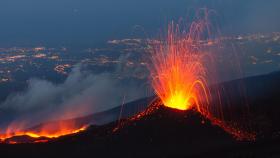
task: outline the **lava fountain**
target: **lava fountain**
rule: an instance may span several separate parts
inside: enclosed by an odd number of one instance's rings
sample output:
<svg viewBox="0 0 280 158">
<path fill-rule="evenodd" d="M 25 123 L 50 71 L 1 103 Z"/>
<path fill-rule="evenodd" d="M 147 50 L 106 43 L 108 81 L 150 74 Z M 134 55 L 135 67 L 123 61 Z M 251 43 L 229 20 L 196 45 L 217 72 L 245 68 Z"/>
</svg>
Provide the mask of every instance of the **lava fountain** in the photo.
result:
<svg viewBox="0 0 280 158">
<path fill-rule="evenodd" d="M 255 135 L 242 129 L 239 122 L 231 118 L 231 116 L 234 112 L 234 110 L 222 104 L 223 100 L 220 94 L 222 90 L 218 88 L 209 87 L 209 83 L 217 83 L 216 79 L 216 74 L 214 58 L 212 54 L 203 48 L 203 45 L 211 43 L 211 39 L 207 38 L 211 35 L 211 26 L 208 21 L 207 17 L 205 18 L 199 19 L 191 24 L 188 31 L 181 30 L 179 24 L 175 24 L 172 21 L 168 26 L 167 36 L 162 40 L 157 41 L 151 44 L 152 47 L 150 57 L 151 61 L 148 68 L 149 68 L 151 75 L 151 80 L 152 86 L 156 94 L 164 106 L 180 110 L 185 110 L 194 109 L 200 113 L 214 124 L 219 126 L 239 139 L 246 139 L 253 140 Z M 208 15 L 206 10 L 205 16 Z"/>
<path fill-rule="evenodd" d="M 208 99 L 209 94 L 205 77 L 207 73 L 203 61 L 204 53 L 199 51 L 197 47 L 197 42 L 195 38 L 198 36 L 194 33 L 199 29 L 201 24 L 197 23 L 193 24 L 191 29 L 195 29 L 189 34 L 184 32 L 180 32 L 179 26 L 172 23 L 168 26 L 167 40 L 154 45 L 151 57 L 152 61 L 151 62 L 150 70 L 152 78 L 152 85 L 156 93 L 161 100 L 165 106 L 181 110 L 186 110 L 190 109 L 195 104 L 199 110 L 200 109 L 202 101 L 209 102 Z"/>
</svg>

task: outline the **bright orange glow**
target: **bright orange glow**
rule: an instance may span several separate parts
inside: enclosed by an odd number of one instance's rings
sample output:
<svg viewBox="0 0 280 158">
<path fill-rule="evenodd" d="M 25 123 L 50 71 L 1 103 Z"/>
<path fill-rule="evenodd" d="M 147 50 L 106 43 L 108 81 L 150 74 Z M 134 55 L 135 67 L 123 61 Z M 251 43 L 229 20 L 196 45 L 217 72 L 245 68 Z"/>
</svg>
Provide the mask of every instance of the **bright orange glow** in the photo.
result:
<svg viewBox="0 0 280 158">
<path fill-rule="evenodd" d="M 49 123 L 48 123 L 39 128 L 39 129 L 27 131 L 25 130 L 17 129 L 17 126 L 21 125 L 19 124 L 14 124 L 9 127 L 6 132 L 6 134 L 0 135 L 0 140 L 3 141 L 16 136 L 28 136 L 34 138 L 38 138 L 42 137 L 49 138 L 58 138 L 58 137 L 76 133 L 83 131 L 88 127 L 86 126 L 81 126 L 83 127 L 76 126 L 75 122 L 67 121 L 57 121 L 59 122 Z M 46 140 L 36 140 L 35 143 L 38 142 L 46 142 Z M 10 144 L 15 144 L 18 142 L 14 141 L 9 141 Z"/>
<path fill-rule="evenodd" d="M 173 23 L 170 24 L 166 41 L 154 46 L 154 49 L 152 53 L 152 65 L 150 68 L 152 76 L 152 85 L 156 93 L 162 101 L 165 106 L 181 110 L 186 110 L 190 109 L 195 102 L 199 106 L 200 104 L 198 99 L 204 98 L 207 100 L 208 98 L 206 88 L 206 84 L 204 78 L 205 74 L 205 70 L 202 61 L 203 53 L 198 51 L 195 46 L 195 41 L 189 35 L 181 36 L 177 34 L 180 34 L 179 27 L 176 25 L 175 27 Z"/>
<path fill-rule="evenodd" d="M 15 137 L 20 136 L 28 136 L 34 139 L 30 139 L 26 138 L 28 144 L 29 143 L 41 143 L 49 141 L 53 138 L 57 138 L 62 136 L 74 134 L 85 130 L 89 125 L 85 123 L 86 124 L 83 124 L 75 119 L 73 119 L 87 111 L 87 107 L 83 106 L 80 107 L 76 109 L 68 108 L 62 110 L 64 111 L 59 112 L 59 115 L 52 115 L 42 116 L 44 121 L 43 123 L 33 127 L 29 120 L 23 118 L 22 120 L 17 120 L 13 122 L 10 123 L 5 129 L 4 131 L 2 128 L 3 133 L 4 134 L 0 133 L 0 142 L 11 144 L 24 143 L 25 139 L 21 139 L 17 142 Z M 55 121 L 51 121 L 50 122 L 51 118 L 57 118 L 57 120 Z"/>
<path fill-rule="evenodd" d="M 201 15 L 204 15 L 191 24 L 189 31 L 181 30 L 179 24 L 175 24 L 172 22 L 168 27 L 168 31 L 166 36 L 163 40 L 157 41 L 151 44 L 152 49 L 151 52 L 151 63 L 149 66 L 151 77 L 152 86 L 156 94 L 164 106 L 180 110 L 188 110 L 192 109 L 195 110 L 208 119 L 215 125 L 219 126 L 229 133 L 236 137 L 238 139 L 242 139 L 253 140 L 255 136 L 254 134 L 242 129 L 239 125 L 239 123 L 231 119 L 234 113 L 228 105 L 223 106 L 220 96 L 220 91 L 224 91 L 218 87 L 212 89 L 208 88 L 208 83 L 216 83 L 216 73 L 214 58 L 211 53 L 207 51 L 207 47 L 203 47 L 205 43 L 208 45 L 213 45 L 213 41 L 207 38 L 212 29 L 210 23 L 207 18 L 208 16 L 208 12 L 206 8 Z M 225 121 L 225 115 L 229 115 Z"/>
<path fill-rule="evenodd" d="M 167 100 L 166 99 L 165 105 L 171 108 L 175 108 L 181 110 L 186 110 L 190 108 L 191 104 L 189 103 L 189 99 L 184 97 L 185 96 L 184 94 L 179 92 L 175 92 L 175 94 L 170 96 Z"/>
</svg>

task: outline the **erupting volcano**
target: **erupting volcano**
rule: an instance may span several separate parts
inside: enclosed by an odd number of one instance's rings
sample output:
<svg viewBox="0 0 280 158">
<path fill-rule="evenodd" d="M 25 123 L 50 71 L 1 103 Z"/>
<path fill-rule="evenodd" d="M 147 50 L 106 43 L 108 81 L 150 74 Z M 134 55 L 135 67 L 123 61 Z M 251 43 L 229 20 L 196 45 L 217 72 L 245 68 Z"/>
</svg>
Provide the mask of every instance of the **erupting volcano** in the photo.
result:
<svg viewBox="0 0 280 158">
<path fill-rule="evenodd" d="M 210 88 L 209 83 L 216 83 L 217 74 L 215 74 L 215 64 L 212 59 L 214 58 L 209 50 L 202 49 L 204 43 L 210 43 L 206 41 L 210 41 L 212 40 L 207 38 L 210 37 L 211 27 L 207 17 L 199 19 L 191 24 L 188 31 L 182 30 L 179 24 L 175 24 L 172 22 L 168 27 L 166 38 L 152 45 L 150 70 L 151 76 L 152 87 L 164 106 L 184 111 L 192 109 L 197 111 L 210 120 L 215 124 L 219 126 L 239 139 L 247 139 L 251 140 L 254 139 L 254 134 L 245 131 L 238 125 L 240 124 L 236 119 L 239 114 L 234 112 L 233 108 L 226 103 L 226 105 L 222 104 L 229 101 L 221 97 L 220 93 L 224 93 L 222 88 L 211 86 Z M 209 16 L 207 10 L 204 12 L 205 16 Z M 235 117 L 234 120 L 231 116 Z"/>
</svg>

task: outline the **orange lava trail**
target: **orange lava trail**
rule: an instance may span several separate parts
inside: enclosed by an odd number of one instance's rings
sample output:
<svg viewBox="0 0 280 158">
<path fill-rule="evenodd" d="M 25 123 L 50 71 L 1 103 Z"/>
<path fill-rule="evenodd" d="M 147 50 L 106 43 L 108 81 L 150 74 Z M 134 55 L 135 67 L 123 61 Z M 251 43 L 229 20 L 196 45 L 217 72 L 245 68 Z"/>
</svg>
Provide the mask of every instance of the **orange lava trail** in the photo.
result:
<svg viewBox="0 0 280 158">
<path fill-rule="evenodd" d="M 17 144 L 17 142 L 15 141 L 5 141 L 7 140 L 14 137 L 19 136 L 28 136 L 32 138 L 56 138 L 67 135 L 78 133 L 82 131 L 86 130 L 87 126 L 83 126 L 78 128 L 73 126 L 70 126 L 71 123 L 66 123 L 62 124 L 62 123 L 58 126 L 60 127 L 50 125 L 46 125 L 42 127 L 43 128 L 38 131 L 30 131 L 20 130 L 12 127 L 8 128 L 8 129 L 5 134 L 1 134 L 0 137 L 0 143 L 3 142 L 5 142 L 11 144 Z M 47 142 L 47 140 L 35 140 L 34 143 L 38 143 Z"/>
</svg>

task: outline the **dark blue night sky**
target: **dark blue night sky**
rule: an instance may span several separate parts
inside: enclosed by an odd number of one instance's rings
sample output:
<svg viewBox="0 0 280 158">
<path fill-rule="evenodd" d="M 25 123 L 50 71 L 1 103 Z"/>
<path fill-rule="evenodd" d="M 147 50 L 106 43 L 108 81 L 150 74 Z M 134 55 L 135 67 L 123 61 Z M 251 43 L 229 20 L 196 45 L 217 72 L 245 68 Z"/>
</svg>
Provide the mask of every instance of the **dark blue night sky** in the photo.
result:
<svg viewBox="0 0 280 158">
<path fill-rule="evenodd" d="M 1 45 L 47 44 L 53 44 L 57 45 L 66 44 L 90 44 L 102 42 L 114 38 L 121 38 L 133 36 L 146 36 L 143 32 L 135 31 L 134 27 L 139 25 L 143 27 L 148 36 L 153 36 L 157 34 L 160 28 L 163 28 L 168 21 L 182 17 L 187 17 L 192 10 L 205 7 L 216 10 L 218 14 L 222 29 L 224 34 L 231 33 L 236 34 L 250 32 L 279 31 L 280 27 L 279 17 L 280 1 L 276 0 L 180 0 L 164 0 L 0 0 L 0 39 Z"/>
</svg>

